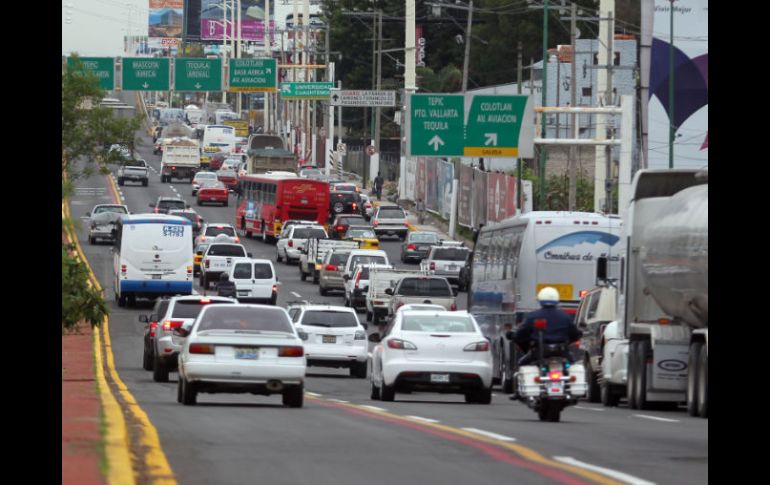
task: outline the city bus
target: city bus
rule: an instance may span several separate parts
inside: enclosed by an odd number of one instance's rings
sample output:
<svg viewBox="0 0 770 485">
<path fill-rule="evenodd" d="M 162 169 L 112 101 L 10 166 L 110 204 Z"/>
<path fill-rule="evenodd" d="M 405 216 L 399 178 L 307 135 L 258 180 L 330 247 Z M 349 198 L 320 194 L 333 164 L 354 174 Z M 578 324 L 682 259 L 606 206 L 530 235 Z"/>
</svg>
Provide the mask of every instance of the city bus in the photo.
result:
<svg viewBox="0 0 770 485">
<path fill-rule="evenodd" d="M 503 384 L 505 392 L 511 392 L 511 363 L 516 359 L 511 344 L 505 337 L 506 332 L 522 322 L 528 313 L 540 307 L 536 295 L 544 286 L 551 286 L 559 292 L 561 309 L 574 316 L 582 295 L 596 286 L 596 262 L 598 257 L 605 256 L 609 259 L 608 270 L 619 275 L 621 221 L 619 217 L 580 212 L 537 211 L 521 214 L 483 228 L 478 235 L 474 250 L 468 294 L 468 311 L 473 314 L 484 334 L 492 343 L 495 382 Z"/>
<path fill-rule="evenodd" d="M 305 179 L 288 172 L 273 173 L 269 172 L 264 174 L 248 174 L 240 177 L 238 184 L 238 194 L 235 225 L 247 238 L 254 234 L 260 234 L 263 240 L 271 239 L 280 234 L 284 220 L 305 220 L 322 225 L 326 223 L 329 207 L 329 186 L 327 182 Z"/>
<path fill-rule="evenodd" d="M 220 152 L 231 153 L 235 152 L 235 146 L 236 142 L 235 131 L 234 127 L 223 125 L 209 125 L 204 128 L 201 146 L 201 162 L 202 168 L 207 168 L 210 163 L 210 159 L 213 153 Z"/>
</svg>

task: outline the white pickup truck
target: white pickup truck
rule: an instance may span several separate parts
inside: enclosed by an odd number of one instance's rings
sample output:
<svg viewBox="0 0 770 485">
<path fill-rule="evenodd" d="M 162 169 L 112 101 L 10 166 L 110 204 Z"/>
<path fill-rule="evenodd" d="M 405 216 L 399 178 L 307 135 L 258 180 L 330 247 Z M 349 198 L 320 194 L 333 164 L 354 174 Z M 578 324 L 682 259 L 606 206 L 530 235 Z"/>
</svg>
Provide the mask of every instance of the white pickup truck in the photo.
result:
<svg viewBox="0 0 770 485">
<path fill-rule="evenodd" d="M 148 186 L 148 166 L 145 160 L 141 159 L 137 160 L 128 160 L 119 167 L 117 173 L 117 179 L 118 185 L 123 186 L 126 180 L 141 182 L 143 186 Z"/>
<path fill-rule="evenodd" d="M 380 318 L 388 315 L 391 297 L 386 291 L 395 287 L 402 278 L 413 276 L 428 276 L 428 271 L 424 269 L 418 270 L 388 269 L 382 269 L 375 267 L 370 270 L 368 292 L 366 298 L 366 309 L 367 321 L 371 321 L 376 325 L 380 323 Z"/>
<path fill-rule="evenodd" d="M 359 248 L 360 243 L 357 241 L 349 241 L 341 240 L 309 238 L 300 256 L 299 263 L 300 278 L 304 282 L 308 276 L 312 276 L 313 283 L 318 283 L 319 277 L 320 266 L 326 254 L 330 251 L 350 251 Z"/>
<path fill-rule="evenodd" d="M 252 258 L 251 253 L 248 253 L 243 245 L 230 243 L 218 243 L 214 242 L 208 246 L 202 258 L 200 272 L 200 284 L 204 290 L 210 289 L 210 283 L 218 281 L 222 273 L 229 273 L 234 261 L 239 259 Z"/>
</svg>

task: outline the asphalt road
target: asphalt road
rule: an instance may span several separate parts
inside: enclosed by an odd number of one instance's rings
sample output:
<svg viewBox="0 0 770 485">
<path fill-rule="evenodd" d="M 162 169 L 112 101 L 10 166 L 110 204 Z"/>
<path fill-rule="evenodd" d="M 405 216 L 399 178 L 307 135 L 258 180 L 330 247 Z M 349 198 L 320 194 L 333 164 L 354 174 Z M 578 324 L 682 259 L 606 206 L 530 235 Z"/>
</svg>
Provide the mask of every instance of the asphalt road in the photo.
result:
<svg viewBox="0 0 770 485">
<path fill-rule="evenodd" d="M 119 308 L 112 299 L 113 277 L 110 245 L 89 245 L 85 231 L 81 230 L 78 238 L 111 303 L 110 332 L 116 367 L 121 377 L 157 429 L 165 452 L 180 484 L 238 484 L 249 483 L 341 485 L 346 484 L 575 483 L 592 483 L 591 476 L 579 473 L 586 465 L 606 479 L 615 478 L 628 483 L 655 483 L 700 484 L 708 482 L 708 420 L 688 417 L 684 410 L 636 412 L 625 407 L 607 408 L 585 402 L 564 410 L 561 423 L 543 423 L 525 406 L 496 391 L 491 405 L 466 404 L 461 395 L 397 394 L 395 403 L 369 400 L 369 380 L 349 378 L 347 369 L 308 368 L 305 405 L 302 409 L 282 408 L 280 396 L 199 394 L 197 406 L 182 406 L 176 402 L 177 374 L 173 372 L 169 383 L 157 383 L 141 367 L 143 326 L 136 317 L 149 311 L 151 303 L 140 301 L 139 308 Z M 159 183 L 160 158 L 151 154 L 150 138 L 143 136 L 147 146 L 138 150 L 154 169 L 148 187 L 129 184 L 120 188 L 131 213 L 150 211 L 148 204 L 161 196 L 179 195 L 192 204 L 207 222 L 234 223 L 234 198 L 229 207 L 196 206 L 188 182 Z M 300 281 L 297 267 L 274 262 L 281 283 L 278 305 L 297 299 L 342 304 L 342 294 L 320 297 L 317 285 Z M 74 219 L 80 218 L 96 204 L 113 201 L 104 176 L 95 176 L 79 181 L 70 205 Z M 275 258 L 275 246 L 242 237 L 242 242 L 255 258 Z M 392 262 L 400 267 L 398 239 L 382 242 Z M 459 308 L 465 308 L 465 293 L 458 297 Z M 498 438 L 488 438 L 486 433 L 495 433 Z M 375 406 L 381 410 L 356 406 Z"/>
</svg>

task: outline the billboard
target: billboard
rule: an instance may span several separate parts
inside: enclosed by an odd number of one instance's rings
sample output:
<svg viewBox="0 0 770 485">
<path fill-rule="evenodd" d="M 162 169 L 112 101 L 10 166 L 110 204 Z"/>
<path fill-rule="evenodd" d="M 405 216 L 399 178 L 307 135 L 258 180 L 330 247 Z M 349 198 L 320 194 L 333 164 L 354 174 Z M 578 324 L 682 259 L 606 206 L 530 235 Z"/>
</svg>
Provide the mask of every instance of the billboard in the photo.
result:
<svg viewBox="0 0 770 485">
<path fill-rule="evenodd" d="M 237 12 L 235 16 L 235 22 L 231 21 L 232 16 L 231 9 L 228 2 L 226 22 L 223 22 L 224 11 L 224 0 L 200 0 L 200 29 L 199 33 L 201 41 L 222 41 L 225 34 L 228 38 L 237 36 L 238 29 Z M 265 0 L 241 0 L 241 39 L 246 41 L 255 42 L 264 46 L 265 34 Z M 271 11 L 275 2 L 271 1 Z"/>
<path fill-rule="evenodd" d="M 151 39 L 161 39 L 161 43 L 166 47 L 173 47 L 177 46 L 181 39 L 183 30 L 184 16 L 184 0 L 149 0 L 149 16 L 148 37 Z"/>
<path fill-rule="evenodd" d="M 673 168 L 700 168 L 708 165 L 708 0 L 679 0 L 673 4 L 674 44 L 674 104 L 673 123 L 675 130 Z M 648 168 L 669 168 L 669 87 L 670 71 L 669 62 L 670 42 L 671 2 L 667 0 L 654 0 L 649 75 L 648 134 Z"/>
</svg>

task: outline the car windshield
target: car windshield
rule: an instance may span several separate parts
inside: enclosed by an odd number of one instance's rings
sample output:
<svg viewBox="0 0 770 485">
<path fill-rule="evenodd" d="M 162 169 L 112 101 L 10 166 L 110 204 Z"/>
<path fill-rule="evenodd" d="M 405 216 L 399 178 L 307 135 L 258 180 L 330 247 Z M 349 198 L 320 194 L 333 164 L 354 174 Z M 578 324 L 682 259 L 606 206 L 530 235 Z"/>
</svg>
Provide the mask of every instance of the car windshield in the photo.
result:
<svg viewBox="0 0 770 485">
<path fill-rule="evenodd" d="M 364 255 L 355 255 L 351 257 L 351 268 L 356 268 L 354 267 L 358 265 L 375 264 L 387 264 L 386 258 L 384 256 Z"/>
<path fill-rule="evenodd" d="M 438 235 L 434 233 L 412 233 L 409 237 L 409 242 L 426 243 L 438 243 L 439 239 Z"/>
<path fill-rule="evenodd" d="M 243 247 L 239 245 L 232 245 L 216 244 L 209 247 L 209 252 L 208 250 L 207 256 L 246 257 L 246 253 Z"/>
<path fill-rule="evenodd" d="M 199 300 L 182 300 L 175 302 L 172 312 L 171 318 L 177 318 L 192 319 L 196 318 L 204 307 L 209 304 L 233 303 L 228 301 L 212 301 L 204 303 Z"/>
<path fill-rule="evenodd" d="M 278 308 L 254 308 L 246 306 L 229 306 L 208 310 L 199 321 L 197 328 L 197 332 L 212 330 L 220 330 L 241 331 L 249 333 L 270 332 L 277 332 L 294 334 L 293 328 L 285 310 Z"/>
<path fill-rule="evenodd" d="M 101 206 L 94 209 L 93 214 L 97 214 L 109 212 L 127 214 L 126 208 L 122 206 Z"/>
<path fill-rule="evenodd" d="M 185 209 L 185 202 L 182 200 L 161 200 L 157 207 L 168 209 Z"/>
<path fill-rule="evenodd" d="M 405 331 L 425 332 L 460 333 L 475 333 L 476 329 L 472 321 L 470 316 L 460 315 L 451 316 L 441 315 L 407 315 L 403 317 L 401 329 Z"/>
<path fill-rule="evenodd" d="M 398 293 L 404 296 L 423 296 L 446 297 L 452 297 L 453 294 L 449 285 L 445 279 L 430 279 L 404 278 L 401 283 Z"/>
<path fill-rule="evenodd" d="M 434 249 L 431 257 L 433 260 L 450 261 L 465 261 L 470 251 L 466 249 L 453 248 L 449 249 Z"/>
<path fill-rule="evenodd" d="M 379 218 L 392 219 L 402 219 L 406 217 L 402 209 L 381 209 L 378 215 Z"/>
<path fill-rule="evenodd" d="M 205 233 L 205 236 L 210 236 L 214 237 L 219 235 L 224 234 L 231 237 L 235 237 L 235 232 L 234 228 L 227 226 L 207 226 Z"/>
<path fill-rule="evenodd" d="M 347 237 L 362 238 L 376 238 L 374 231 L 369 229 L 352 229 L 347 232 Z"/>
<path fill-rule="evenodd" d="M 330 255 L 329 264 L 334 265 L 340 265 L 346 262 L 348 258 L 350 253 L 335 252 Z"/>
<path fill-rule="evenodd" d="M 352 312 L 324 311 L 311 310 L 305 312 L 301 321 L 301 325 L 309 326 L 332 327 L 336 328 L 343 327 L 358 327 L 358 319 Z"/>
<path fill-rule="evenodd" d="M 299 239 L 318 238 L 322 239 L 327 237 L 325 231 L 320 228 L 313 228 L 299 227 L 294 229 L 293 239 Z"/>
</svg>

